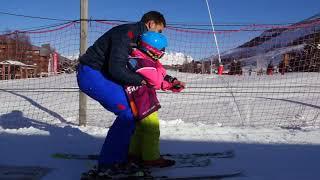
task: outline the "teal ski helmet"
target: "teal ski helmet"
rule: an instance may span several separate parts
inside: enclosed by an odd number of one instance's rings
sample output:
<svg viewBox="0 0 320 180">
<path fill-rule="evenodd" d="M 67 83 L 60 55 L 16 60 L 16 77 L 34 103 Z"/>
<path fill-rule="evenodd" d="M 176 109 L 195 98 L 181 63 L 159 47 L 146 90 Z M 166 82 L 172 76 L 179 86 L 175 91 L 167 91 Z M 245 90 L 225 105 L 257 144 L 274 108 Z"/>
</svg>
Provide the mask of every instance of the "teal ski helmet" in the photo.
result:
<svg viewBox="0 0 320 180">
<path fill-rule="evenodd" d="M 167 48 L 167 44 L 168 46 L 167 39 L 163 34 L 151 31 L 149 31 L 141 35 L 139 46 L 141 50 L 145 52 L 151 57 L 156 60 L 160 59 L 164 54 L 166 46 Z"/>
</svg>

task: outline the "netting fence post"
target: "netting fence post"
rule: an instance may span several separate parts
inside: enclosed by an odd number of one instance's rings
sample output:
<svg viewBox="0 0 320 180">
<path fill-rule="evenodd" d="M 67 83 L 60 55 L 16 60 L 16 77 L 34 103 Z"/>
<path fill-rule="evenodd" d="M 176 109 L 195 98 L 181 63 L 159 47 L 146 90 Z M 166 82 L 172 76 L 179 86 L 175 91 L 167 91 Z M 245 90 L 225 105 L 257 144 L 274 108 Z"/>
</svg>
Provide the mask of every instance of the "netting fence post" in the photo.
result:
<svg viewBox="0 0 320 180">
<path fill-rule="evenodd" d="M 87 44 L 88 26 L 88 20 L 87 22 L 88 14 L 88 0 L 80 0 L 80 14 L 81 18 L 80 27 L 80 55 L 84 54 L 87 48 Z M 79 125 L 86 125 L 87 121 L 86 114 L 87 116 L 87 96 L 81 91 L 79 91 Z"/>
</svg>

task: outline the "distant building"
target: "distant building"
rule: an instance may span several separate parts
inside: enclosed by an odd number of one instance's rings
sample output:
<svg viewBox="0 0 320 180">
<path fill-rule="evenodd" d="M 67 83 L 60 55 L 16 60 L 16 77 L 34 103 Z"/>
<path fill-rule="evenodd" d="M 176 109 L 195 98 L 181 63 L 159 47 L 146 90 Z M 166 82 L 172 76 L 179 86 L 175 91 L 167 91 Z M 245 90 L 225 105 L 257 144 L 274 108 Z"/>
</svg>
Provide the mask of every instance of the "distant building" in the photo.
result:
<svg viewBox="0 0 320 180">
<path fill-rule="evenodd" d="M 286 53 L 283 56 L 282 62 L 279 64 L 284 68 L 283 72 L 320 72 L 320 51 L 315 44 L 306 44 L 303 49 L 303 50 L 298 51 L 294 51 Z M 320 39 L 320 32 L 318 36 Z M 279 70 L 280 72 L 280 68 L 279 66 Z"/>
<path fill-rule="evenodd" d="M 57 73 L 61 67 L 59 67 L 59 56 L 50 46 L 50 44 L 44 44 L 40 47 L 32 45 L 30 43 L 25 36 L 17 36 L 15 40 L 15 36 L 11 37 L 7 36 L 0 36 L 0 80 L 7 79 L 15 79 L 35 77 L 39 77 L 48 76 L 52 74 L 57 74 Z"/>
<path fill-rule="evenodd" d="M 0 80 L 20 79 L 25 78 L 31 78 L 35 77 L 36 67 L 37 66 L 31 65 L 27 65 L 21 62 L 12 60 L 6 60 L 0 62 Z"/>
</svg>

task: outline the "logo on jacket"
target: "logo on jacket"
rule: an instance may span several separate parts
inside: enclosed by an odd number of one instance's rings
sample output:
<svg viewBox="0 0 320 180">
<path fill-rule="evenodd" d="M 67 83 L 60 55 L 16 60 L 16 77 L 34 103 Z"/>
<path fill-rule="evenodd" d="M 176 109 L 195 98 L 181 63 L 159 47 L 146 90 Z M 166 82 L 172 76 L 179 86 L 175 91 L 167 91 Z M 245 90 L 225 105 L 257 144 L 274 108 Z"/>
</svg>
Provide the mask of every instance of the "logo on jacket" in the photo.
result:
<svg viewBox="0 0 320 180">
<path fill-rule="evenodd" d="M 126 90 L 128 93 L 129 94 L 130 94 L 138 90 L 141 86 L 128 86 L 126 89 Z"/>
</svg>

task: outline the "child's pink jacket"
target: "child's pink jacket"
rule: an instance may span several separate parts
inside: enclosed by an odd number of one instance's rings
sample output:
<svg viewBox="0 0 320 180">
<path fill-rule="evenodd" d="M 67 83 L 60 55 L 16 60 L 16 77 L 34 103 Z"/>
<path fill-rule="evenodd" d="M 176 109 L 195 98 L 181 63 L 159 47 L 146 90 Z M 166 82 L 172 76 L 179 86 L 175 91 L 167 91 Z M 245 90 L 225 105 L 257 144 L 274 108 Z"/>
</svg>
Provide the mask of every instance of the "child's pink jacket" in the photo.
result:
<svg viewBox="0 0 320 180">
<path fill-rule="evenodd" d="M 171 84 L 163 79 L 166 75 L 166 71 L 159 61 L 155 61 L 137 49 L 134 49 L 129 58 L 128 68 L 142 75 L 147 82 L 147 85 L 139 86 L 129 86 L 125 87 L 130 106 L 134 115 L 137 120 L 141 120 L 157 110 L 161 107 L 158 99 L 157 98 L 156 89 L 167 90 L 173 86 Z"/>
<path fill-rule="evenodd" d="M 159 61 L 155 61 L 137 49 L 136 49 L 131 53 L 132 57 L 133 58 L 137 58 L 141 61 L 147 61 L 139 64 L 141 64 L 144 66 L 139 68 L 135 71 L 140 74 L 141 74 L 148 83 L 150 85 L 154 88 L 158 90 L 160 89 L 165 90 L 167 90 L 172 87 L 172 84 L 164 80 L 164 78 L 166 75 L 166 71 L 162 65 Z"/>
</svg>

